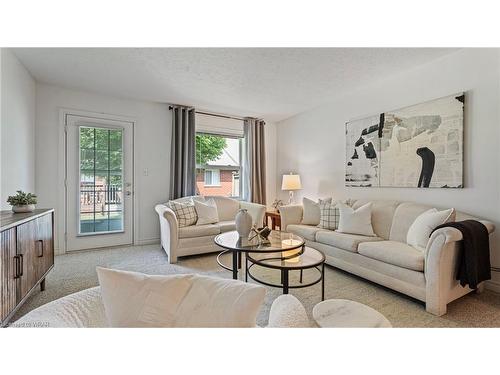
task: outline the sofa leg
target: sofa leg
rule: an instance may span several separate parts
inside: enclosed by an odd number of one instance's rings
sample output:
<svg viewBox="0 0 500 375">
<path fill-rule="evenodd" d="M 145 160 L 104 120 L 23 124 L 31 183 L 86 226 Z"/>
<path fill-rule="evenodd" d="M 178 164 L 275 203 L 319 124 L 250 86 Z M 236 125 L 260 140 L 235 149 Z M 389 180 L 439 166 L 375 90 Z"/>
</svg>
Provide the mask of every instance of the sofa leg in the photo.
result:
<svg viewBox="0 0 500 375">
<path fill-rule="evenodd" d="M 168 256 L 168 263 L 171 264 L 177 263 L 177 257 L 175 257 L 170 254 Z"/>
<path fill-rule="evenodd" d="M 447 305 L 446 303 L 442 304 L 438 304 L 430 303 L 426 302 L 426 311 L 434 315 L 439 316 L 446 314 L 447 310 Z"/>
</svg>

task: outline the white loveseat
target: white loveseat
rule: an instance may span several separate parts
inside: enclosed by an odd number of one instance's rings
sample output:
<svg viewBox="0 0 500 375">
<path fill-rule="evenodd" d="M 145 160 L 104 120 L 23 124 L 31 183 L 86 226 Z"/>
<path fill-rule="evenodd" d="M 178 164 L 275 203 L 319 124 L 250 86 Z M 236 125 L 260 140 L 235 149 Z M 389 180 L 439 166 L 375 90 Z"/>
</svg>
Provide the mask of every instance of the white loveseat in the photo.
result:
<svg viewBox="0 0 500 375">
<path fill-rule="evenodd" d="M 217 196 L 209 197 L 207 195 L 206 199 L 213 198 L 216 204 L 219 218 L 219 222 L 215 224 L 195 225 L 179 228 L 178 221 L 173 211 L 165 204 L 158 204 L 155 209 L 159 216 L 161 235 L 161 244 L 168 256 L 169 263 L 176 263 L 179 256 L 183 256 L 215 252 L 221 249 L 214 242 L 215 236 L 224 232 L 235 230 L 235 217 L 239 209 L 247 209 L 253 220 L 253 224 L 261 225 L 263 222 L 266 208 L 264 205 L 237 200 L 226 197 Z M 186 197 L 175 201 L 179 202 L 191 201 L 192 197 Z"/>
<path fill-rule="evenodd" d="M 341 233 L 334 231 L 322 229 L 312 225 L 301 225 L 303 209 L 300 205 L 285 206 L 280 208 L 282 229 L 305 237 L 307 245 L 323 252 L 326 258 L 326 263 L 405 294 L 425 302 L 427 311 L 438 316 L 446 314 L 447 304 L 471 291 L 468 287 L 463 288 L 455 278 L 459 256 L 458 242 L 462 239 L 461 231 L 450 227 L 438 229 L 432 234 L 424 252 L 406 244 L 406 237 L 410 226 L 419 215 L 433 207 L 410 202 L 388 201 L 372 201 L 372 226 L 377 237 L 371 237 Z M 456 215 L 456 221 L 474 218 L 458 211 Z M 491 222 L 480 220 L 487 228 L 489 233 L 494 232 L 494 226 Z M 360 200 L 352 204 L 355 210 L 370 201 Z M 479 291 L 485 286 L 481 285 Z"/>
</svg>

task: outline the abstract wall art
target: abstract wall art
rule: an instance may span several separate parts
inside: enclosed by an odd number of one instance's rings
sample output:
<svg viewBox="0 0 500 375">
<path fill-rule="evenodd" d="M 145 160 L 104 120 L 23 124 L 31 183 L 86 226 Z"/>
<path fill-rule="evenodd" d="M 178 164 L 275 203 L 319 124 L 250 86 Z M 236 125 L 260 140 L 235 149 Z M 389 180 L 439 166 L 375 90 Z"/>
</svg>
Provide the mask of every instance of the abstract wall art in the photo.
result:
<svg viewBox="0 0 500 375">
<path fill-rule="evenodd" d="M 463 187 L 463 142 L 464 92 L 393 111 L 385 112 L 378 115 L 346 123 L 346 171 L 345 182 L 346 186 L 370 187 L 380 187 L 459 188 Z"/>
</svg>

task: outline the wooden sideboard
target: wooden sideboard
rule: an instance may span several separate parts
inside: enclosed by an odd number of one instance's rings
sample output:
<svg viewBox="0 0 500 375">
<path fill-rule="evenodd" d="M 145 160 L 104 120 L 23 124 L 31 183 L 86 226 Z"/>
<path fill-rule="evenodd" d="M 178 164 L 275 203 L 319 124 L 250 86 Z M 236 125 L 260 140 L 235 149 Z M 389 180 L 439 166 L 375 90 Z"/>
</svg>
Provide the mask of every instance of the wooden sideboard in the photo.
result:
<svg viewBox="0 0 500 375">
<path fill-rule="evenodd" d="M 17 310 L 26 300 L 39 284 L 42 292 L 45 288 L 45 277 L 54 265 L 54 209 L 38 209 L 30 213 L 14 213 L 10 211 L 0 211 L 0 228 L 1 238 L 0 261 L 0 326 L 5 326 Z"/>
</svg>

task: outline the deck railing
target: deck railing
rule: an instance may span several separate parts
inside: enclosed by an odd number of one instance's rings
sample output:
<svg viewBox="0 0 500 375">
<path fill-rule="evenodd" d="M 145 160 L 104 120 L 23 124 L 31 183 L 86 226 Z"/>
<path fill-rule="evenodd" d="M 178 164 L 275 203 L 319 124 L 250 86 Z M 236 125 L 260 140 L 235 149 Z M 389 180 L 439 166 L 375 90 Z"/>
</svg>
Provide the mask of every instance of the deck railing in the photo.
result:
<svg viewBox="0 0 500 375">
<path fill-rule="evenodd" d="M 113 205 L 120 205 L 122 202 L 122 185 L 116 184 L 86 185 L 82 184 L 80 187 L 80 212 L 86 212 L 93 211 L 95 206 L 97 211 L 105 211 L 109 210 L 109 207 Z"/>
</svg>

